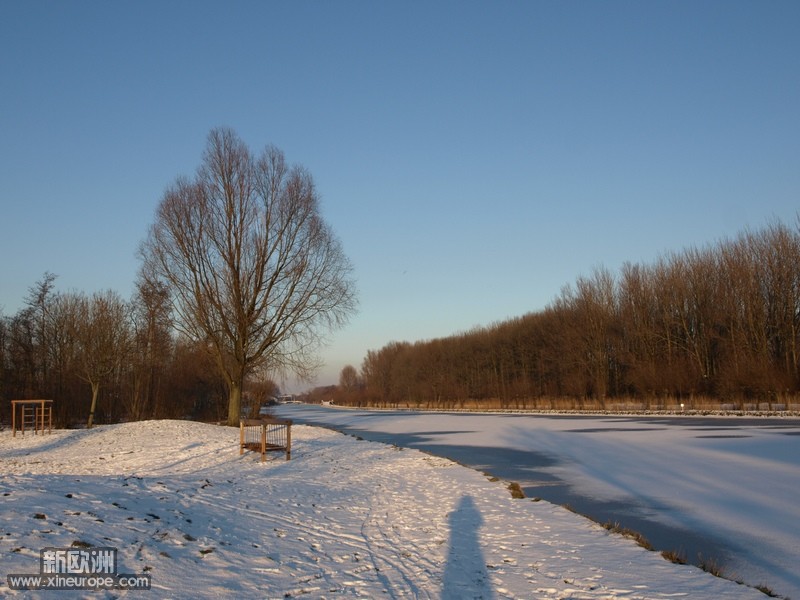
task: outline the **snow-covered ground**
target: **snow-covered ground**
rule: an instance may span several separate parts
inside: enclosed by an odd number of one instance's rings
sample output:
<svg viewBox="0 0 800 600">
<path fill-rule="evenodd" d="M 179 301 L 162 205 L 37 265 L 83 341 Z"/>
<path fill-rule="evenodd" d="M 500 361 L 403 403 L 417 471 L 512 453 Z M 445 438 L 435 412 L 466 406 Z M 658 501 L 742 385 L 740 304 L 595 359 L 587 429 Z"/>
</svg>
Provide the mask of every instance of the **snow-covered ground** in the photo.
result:
<svg viewBox="0 0 800 600">
<path fill-rule="evenodd" d="M 489 447 L 515 451 L 510 460 L 535 463 L 544 456 L 546 460 L 514 476 L 522 484 L 547 486 L 565 482 L 575 494 L 592 499 L 602 506 L 622 505 L 633 517 L 655 521 L 678 532 L 672 551 L 688 550 L 680 543 L 681 531 L 713 540 L 718 550 L 708 558 L 722 568 L 725 576 L 755 585 L 764 585 L 784 596 L 800 599 L 800 422 L 796 419 L 690 418 L 672 417 L 556 416 L 362 411 L 297 405 L 280 407 L 278 414 L 346 429 L 397 434 L 410 437 L 419 445 L 447 453 L 448 447 L 474 450 L 477 464 Z"/>
<path fill-rule="evenodd" d="M 236 428 L 179 421 L 152 421 L 13 438 L 8 430 L 0 432 L 0 554 L 3 574 L 0 595 L 15 597 L 65 597 L 65 593 L 9 591 L 5 574 L 38 573 L 40 549 L 75 544 L 119 547 L 119 572 L 151 574 L 153 591 L 83 593 L 86 597 L 199 598 L 493 598 L 582 599 L 651 598 L 764 599 L 759 591 L 710 575 L 694 567 L 677 565 L 560 507 L 545 502 L 512 499 L 503 481 L 492 481 L 478 472 L 424 453 L 356 439 L 322 428 L 294 426 L 292 461 L 276 456 L 263 465 L 254 453 L 239 454 Z"/>
</svg>

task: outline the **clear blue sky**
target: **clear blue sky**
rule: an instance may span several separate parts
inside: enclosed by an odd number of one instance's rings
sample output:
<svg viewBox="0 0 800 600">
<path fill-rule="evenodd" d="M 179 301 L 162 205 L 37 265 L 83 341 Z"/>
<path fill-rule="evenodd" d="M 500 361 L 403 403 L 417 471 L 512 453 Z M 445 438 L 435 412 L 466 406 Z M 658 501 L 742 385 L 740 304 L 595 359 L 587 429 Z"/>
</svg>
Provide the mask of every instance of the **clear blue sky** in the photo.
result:
<svg viewBox="0 0 800 600">
<path fill-rule="evenodd" d="M 794 225 L 800 202 L 800 1 L 768 1 L 336 2 L 70 1 L 0 1 L 0 307 L 7 316 L 19 310 L 30 286 L 47 271 L 58 274 L 57 289 L 91 292 L 110 288 L 130 297 L 138 266 L 135 254 L 167 185 L 196 169 L 210 128 L 230 126 L 255 150 L 271 142 L 313 173 L 328 219 L 354 265 L 360 291 L 360 310 L 347 327 L 332 336 L 318 384 L 334 383 L 345 363 L 359 367 L 367 352 L 391 341 L 440 337 L 544 308 L 568 284 L 601 264 L 615 272 L 624 261 L 650 262 L 665 252 L 713 242 L 776 219 Z"/>
</svg>

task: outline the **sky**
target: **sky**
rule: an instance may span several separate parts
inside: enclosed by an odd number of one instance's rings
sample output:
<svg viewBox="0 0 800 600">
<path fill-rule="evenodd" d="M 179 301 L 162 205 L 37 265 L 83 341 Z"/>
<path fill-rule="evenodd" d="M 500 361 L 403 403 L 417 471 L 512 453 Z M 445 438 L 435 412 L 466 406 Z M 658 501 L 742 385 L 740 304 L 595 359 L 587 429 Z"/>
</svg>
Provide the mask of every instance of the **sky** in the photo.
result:
<svg viewBox="0 0 800 600">
<path fill-rule="evenodd" d="M 709 244 L 779 221 L 795 225 L 800 205 L 800 3 L 793 0 L 605 2 L 573 1 L 304 2 L 171 0 L 135 2 L 0 0 L 0 311 L 8 317 L 20 310 L 30 287 L 48 271 L 57 275 L 56 290 L 89 292 L 112 289 L 130 298 L 140 263 L 136 254 L 167 186 L 197 169 L 210 129 L 230 126 L 255 152 L 272 143 L 314 176 L 324 215 L 353 265 L 360 306 L 346 327 L 330 334 L 316 385 L 335 384 L 344 365 L 359 367 L 367 353 L 394 341 L 415 341 L 447 336 L 544 309 L 568 285 L 600 265 L 616 272 L 624 262 L 649 263 L 668 252 Z M 286 380 L 286 390 L 309 386 Z"/>
</svg>

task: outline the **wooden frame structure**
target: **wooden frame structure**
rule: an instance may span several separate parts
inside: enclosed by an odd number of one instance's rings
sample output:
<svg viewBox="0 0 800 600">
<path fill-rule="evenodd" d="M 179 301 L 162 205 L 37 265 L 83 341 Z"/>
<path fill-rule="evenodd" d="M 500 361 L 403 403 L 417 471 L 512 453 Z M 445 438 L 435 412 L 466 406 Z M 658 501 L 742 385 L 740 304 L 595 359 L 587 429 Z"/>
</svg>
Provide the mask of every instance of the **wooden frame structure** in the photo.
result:
<svg viewBox="0 0 800 600">
<path fill-rule="evenodd" d="M 240 419 L 240 456 L 247 449 L 261 454 L 261 462 L 265 462 L 267 452 L 285 452 L 286 460 L 291 460 L 291 429 L 292 421 L 268 418 L 260 419 Z"/>
<path fill-rule="evenodd" d="M 11 400 L 12 412 L 12 437 L 15 437 L 17 430 L 17 408 L 19 405 L 20 411 L 20 431 L 24 437 L 26 427 L 33 430 L 35 435 L 41 431 L 43 436 L 46 423 L 48 433 L 52 432 L 52 406 L 53 400 L 47 399 L 18 399 L 16 400 Z"/>
</svg>

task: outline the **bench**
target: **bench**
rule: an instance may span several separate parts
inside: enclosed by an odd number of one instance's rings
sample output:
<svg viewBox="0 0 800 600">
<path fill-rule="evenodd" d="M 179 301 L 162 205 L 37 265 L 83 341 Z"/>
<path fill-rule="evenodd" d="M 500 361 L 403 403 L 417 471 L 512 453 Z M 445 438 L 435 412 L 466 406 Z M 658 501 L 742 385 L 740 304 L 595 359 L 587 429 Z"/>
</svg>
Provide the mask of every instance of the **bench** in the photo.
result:
<svg viewBox="0 0 800 600">
<path fill-rule="evenodd" d="M 267 452 L 284 452 L 287 460 L 291 459 L 291 429 L 292 421 L 269 418 L 259 419 L 240 419 L 240 456 L 247 449 L 261 454 L 261 462 L 265 462 Z"/>
</svg>

